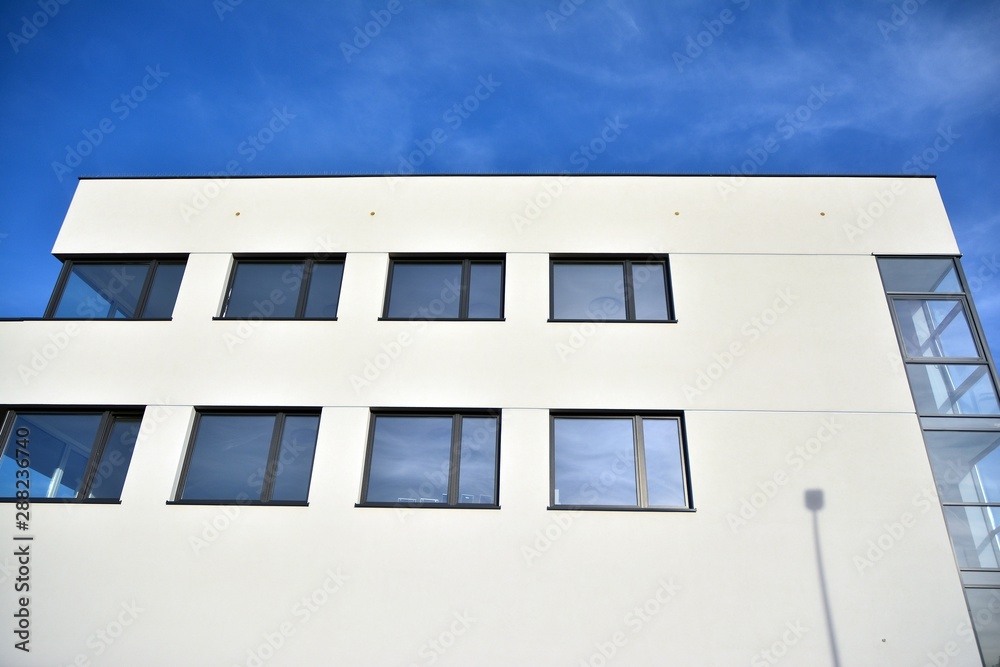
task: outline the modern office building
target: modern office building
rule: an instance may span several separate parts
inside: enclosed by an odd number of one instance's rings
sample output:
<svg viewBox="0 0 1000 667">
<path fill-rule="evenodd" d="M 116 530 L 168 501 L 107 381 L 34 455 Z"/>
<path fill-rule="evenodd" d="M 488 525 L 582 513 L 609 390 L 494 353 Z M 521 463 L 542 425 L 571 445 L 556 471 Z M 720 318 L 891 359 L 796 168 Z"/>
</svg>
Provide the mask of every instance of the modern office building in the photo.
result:
<svg viewBox="0 0 1000 667">
<path fill-rule="evenodd" d="M 7 544 L 0 557 L 0 612 L 8 620 L 0 664 L 37 666 L 616 665 L 994 666 L 1000 661 L 1000 415 L 997 377 L 934 178 L 886 177 L 568 176 L 493 176 L 84 179 L 80 182 L 53 251 L 65 264 L 43 318 L 0 322 L 0 491 Z"/>
</svg>

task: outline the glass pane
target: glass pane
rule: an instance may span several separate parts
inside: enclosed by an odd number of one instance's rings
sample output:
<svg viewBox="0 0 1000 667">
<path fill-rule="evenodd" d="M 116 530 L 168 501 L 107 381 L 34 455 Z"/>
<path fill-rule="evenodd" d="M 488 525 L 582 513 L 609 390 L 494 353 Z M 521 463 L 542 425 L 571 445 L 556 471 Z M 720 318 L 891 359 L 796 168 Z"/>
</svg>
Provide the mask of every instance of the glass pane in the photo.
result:
<svg viewBox="0 0 1000 667">
<path fill-rule="evenodd" d="M 145 264 L 97 264 L 75 263 L 55 311 L 54 318 L 104 319 L 109 318 L 136 318 L 136 307 L 149 267 Z"/>
<path fill-rule="evenodd" d="M 471 319 L 498 319 L 501 315 L 502 292 L 501 283 L 501 263 L 497 262 L 486 263 L 482 262 L 472 262 L 471 267 L 468 316 Z"/>
<path fill-rule="evenodd" d="M 964 414 L 973 415 L 996 414 L 1000 413 L 1000 404 L 986 365 L 967 364 L 963 365 L 907 364 L 906 366 L 918 412 L 927 415 L 955 415 Z"/>
<path fill-rule="evenodd" d="M 115 420 L 105 444 L 99 464 L 89 491 L 88 498 L 120 499 L 125 479 L 139 431 L 141 420 L 137 418 L 120 418 Z"/>
<path fill-rule="evenodd" d="M 650 506 L 687 507 L 683 466 L 681 458 L 681 450 L 679 420 L 673 419 L 657 419 L 646 418 L 642 419 L 648 501 Z"/>
<path fill-rule="evenodd" d="M 153 281 L 143 314 L 143 318 L 147 319 L 156 318 L 171 318 L 185 266 L 184 264 L 159 264 L 153 277 Z"/>
<path fill-rule="evenodd" d="M 1000 433 L 950 432 L 925 432 L 925 439 L 938 491 L 943 502 L 1000 503 Z"/>
<path fill-rule="evenodd" d="M 632 281 L 634 293 L 636 320 L 669 320 L 669 313 L 666 293 L 665 270 L 664 262 L 644 263 L 632 263 Z"/>
<path fill-rule="evenodd" d="M 608 320 L 625 320 L 627 315 L 625 304 L 624 264 L 579 264 L 557 263 L 553 265 L 553 319 Z"/>
<path fill-rule="evenodd" d="M 343 262 L 322 262 L 313 265 L 306 305 L 305 318 L 333 318 L 337 316 L 337 312 L 342 280 L 343 268 Z"/>
<path fill-rule="evenodd" d="M 554 422 L 555 504 L 574 505 L 609 505 L 638 506 L 638 500 L 635 473 L 633 419 L 629 418 L 556 418 Z"/>
<path fill-rule="evenodd" d="M 16 485 L 19 458 L 28 460 L 29 495 L 33 498 L 71 498 L 76 496 L 102 417 L 99 413 L 89 414 L 23 414 L 17 415 L 0 460 L 0 496 L 7 498 L 16 497 L 16 490 L 24 488 Z M 28 457 L 18 456 L 17 448 L 28 449 Z M 18 446 L 18 440 L 28 440 Z"/>
<path fill-rule="evenodd" d="M 241 318 L 295 318 L 304 265 L 300 262 L 270 263 L 260 263 L 239 262 L 224 317 Z"/>
<path fill-rule="evenodd" d="M 998 528 L 997 517 L 1000 508 L 990 507 L 966 507 L 944 506 L 944 513 L 957 559 L 961 568 L 984 569 L 1000 567 L 1000 543 L 997 536 Z"/>
<path fill-rule="evenodd" d="M 462 277 L 462 262 L 436 263 L 410 263 L 396 262 L 393 267 L 392 282 L 387 316 L 391 318 L 430 319 L 459 318 Z"/>
<path fill-rule="evenodd" d="M 497 419 L 493 417 L 463 417 L 462 422 L 462 430 L 458 503 L 471 503 L 496 504 L 495 493 L 497 437 Z"/>
<path fill-rule="evenodd" d="M 920 292 L 961 293 L 962 291 L 953 260 L 946 258 L 923 259 L 907 258 L 879 258 L 878 263 L 886 292 Z"/>
<path fill-rule="evenodd" d="M 411 417 L 382 415 L 376 418 L 373 437 L 366 501 L 398 503 L 447 503 L 452 429 L 452 417 Z"/>
<path fill-rule="evenodd" d="M 1000 606 L 1000 590 L 994 589 L 966 589 L 966 594 L 972 619 L 980 647 L 983 664 L 992 667 L 1000 664 L 1000 615 L 996 614 Z"/>
<path fill-rule="evenodd" d="M 202 415 L 198 423 L 184 487 L 181 498 L 185 500 L 260 500 L 276 415 Z"/>
<path fill-rule="evenodd" d="M 307 501 L 319 422 L 319 416 L 311 415 L 288 415 L 285 419 L 278 459 L 275 482 L 271 500 L 292 501 Z"/>
<path fill-rule="evenodd" d="M 894 298 L 893 301 L 906 351 L 910 357 L 926 357 L 978 358 L 979 354 L 967 318 L 962 301 L 957 299 L 929 300 Z"/>
</svg>

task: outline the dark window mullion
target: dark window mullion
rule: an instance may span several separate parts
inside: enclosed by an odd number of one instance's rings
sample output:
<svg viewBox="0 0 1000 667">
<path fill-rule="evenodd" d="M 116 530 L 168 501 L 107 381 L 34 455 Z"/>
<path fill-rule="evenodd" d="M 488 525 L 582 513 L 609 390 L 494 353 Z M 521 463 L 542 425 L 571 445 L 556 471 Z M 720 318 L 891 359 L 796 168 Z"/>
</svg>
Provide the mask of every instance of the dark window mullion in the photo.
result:
<svg viewBox="0 0 1000 667">
<path fill-rule="evenodd" d="M 648 496 L 648 489 L 646 481 L 646 471 L 644 441 L 642 419 L 641 415 L 633 417 L 636 477 L 638 500 L 638 506 L 644 508 L 649 507 Z"/>
<path fill-rule="evenodd" d="M 266 464 L 260 499 L 261 502 L 269 502 L 271 501 L 277 473 L 277 469 L 285 418 L 285 414 L 278 412 L 275 417 L 275 424 L 272 433 L 272 439 Z"/>
<path fill-rule="evenodd" d="M 114 423 L 114 415 L 109 411 L 105 411 L 103 415 L 93 442 L 90 455 L 76 497 L 79 501 L 86 499 L 99 465 L 100 459 Z"/>
<path fill-rule="evenodd" d="M 447 505 L 454 506 L 458 504 L 458 496 L 461 453 L 462 429 L 462 416 L 458 414 L 452 416 L 452 435 L 451 444 L 448 492 Z"/>
<path fill-rule="evenodd" d="M 626 314 L 626 321 L 636 321 L 636 316 L 634 288 L 632 274 L 632 263 L 630 259 L 623 262 L 624 285 Z"/>
<path fill-rule="evenodd" d="M 148 269 L 145 281 L 138 298 L 132 319 L 141 319 L 144 313 L 145 309 L 155 276 L 156 270 L 159 264 L 158 260 L 152 260 L 147 263 Z"/>
<path fill-rule="evenodd" d="M 471 260 L 467 259 L 462 261 L 462 270 L 461 279 L 460 298 L 459 319 L 468 319 L 470 287 L 471 279 Z"/>
<path fill-rule="evenodd" d="M 55 314 L 57 306 L 61 300 L 72 271 L 73 264 L 73 260 L 67 260 L 63 265 L 62 269 L 55 285 L 44 315 L 45 318 L 53 318 Z"/>
<path fill-rule="evenodd" d="M 296 308 L 295 317 L 300 319 L 304 317 L 307 303 L 309 288 L 311 281 L 314 260 L 308 259 L 303 262 L 302 276 L 299 289 L 300 291 Z"/>
</svg>

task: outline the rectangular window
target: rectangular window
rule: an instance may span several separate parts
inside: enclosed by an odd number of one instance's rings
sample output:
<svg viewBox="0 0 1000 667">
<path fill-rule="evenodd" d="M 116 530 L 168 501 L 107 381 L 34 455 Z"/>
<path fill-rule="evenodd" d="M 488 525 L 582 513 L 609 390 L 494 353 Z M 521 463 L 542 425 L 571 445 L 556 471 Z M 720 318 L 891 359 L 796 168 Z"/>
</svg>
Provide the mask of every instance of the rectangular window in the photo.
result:
<svg viewBox="0 0 1000 667">
<path fill-rule="evenodd" d="M 60 499 L 86 501 L 119 501 L 141 422 L 141 413 L 118 411 L 83 411 L 70 412 L 8 411 L 4 432 L 4 447 L 0 463 L 0 498 L 13 499 L 26 490 L 30 499 Z"/>
<path fill-rule="evenodd" d="M 553 413 L 551 417 L 551 467 L 552 481 L 550 503 L 552 507 L 641 508 L 688 509 L 692 507 L 689 488 L 682 417 L 678 415 L 647 413 L 637 415 Z"/>
<path fill-rule="evenodd" d="M 267 411 L 242 413 L 206 411 L 198 413 L 179 486 L 178 501 L 195 503 L 288 504 L 305 504 L 307 500 L 320 416 L 315 412 L 281 412 Z"/>
<path fill-rule="evenodd" d="M 482 257 L 470 258 L 423 258 L 415 259 L 393 258 L 390 264 L 383 318 L 409 320 L 498 320 L 503 318 L 503 300 L 504 262 L 502 257 Z"/>
<path fill-rule="evenodd" d="M 666 257 L 626 258 L 553 258 L 550 262 L 551 301 L 550 318 L 555 321 L 612 321 L 667 322 L 673 321 L 668 265 Z"/>
<path fill-rule="evenodd" d="M 344 260 L 319 260 L 299 258 L 279 259 L 245 259 L 236 259 L 222 312 L 223 319 L 336 319 L 344 266 Z"/>
<path fill-rule="evenodd" d="M 66 260 L 44 317 L 52 319 L 170 319 L 187 260 L 170 259 L 121 261 Z"/>
<path fill-rule="evenodd" d="M 492 412 L 472 412 L 450 413 L 434 411 L 417 413 L 373 413 L 370 432 L 361 504 L 375 506 L 498 507 L 499 416 Z"/>
</svg>

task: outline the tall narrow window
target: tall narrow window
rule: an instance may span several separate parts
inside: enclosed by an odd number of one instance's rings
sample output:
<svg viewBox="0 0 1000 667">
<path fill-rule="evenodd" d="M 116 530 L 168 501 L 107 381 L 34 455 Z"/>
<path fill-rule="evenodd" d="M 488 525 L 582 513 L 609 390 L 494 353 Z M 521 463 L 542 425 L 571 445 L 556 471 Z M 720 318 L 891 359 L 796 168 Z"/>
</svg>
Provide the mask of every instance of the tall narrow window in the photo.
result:
<svg viewBox="0 0 1000 667">
<path fill-rule="evenodd" d="M 463 412 L 459 413 L 428 412 L 424 413 L 374 413 L 372 419 L 362 496 L 362 505 L 388 506 L 497 507 L 499 419 L 494 413 Z"/>
<path fill-rule="evenodd" d="M 203 502 L 304 504 L 307 500 L 320 416 L 314 412 L 210 412 L 198 413 L 179 488 L 178 501 L 196 503 Z"/>
<path fill-rule="evenodd" d="M 556 413 L 551 416 L 551 456 L 552 484 L 550 501 L 552 506 L 611 508 L 691 508 L 681 416 L 643 414 L 639 415 Z"/>
<path fill-rule="evenodd" d="M 88 501 L 114 501 L 120 498 L 141 422 L 141 413 L 116 411 L 75 411 L 59 412 L 13 411 L 8 413 L 4 430 L 4 447 L 0 463 L 0 498 L 9 499 L 18 497 L 18 491 L 27 492 L 29 499 L 60 499 Z"/>
<path fill-rule="evenodd" d="M 668 322 L 673 320 L 667 261 L 665 257 L 633 258 L 595 257 L 582 259 L 572 258 L 553 258 L 550 263 L 551 295 L 551 319 L 557 321 L 613 321 Z"/>
<path fill-rule="evenodd" d="M 391 260 L 384 312 L 384 319 L 463 320 L 497 320 L 503 318 L 503 293 L 504 263 L 501 257 L 484 256 L 472 258 L 395 258 Z"/>
<path fill-rule="evenodd" d="M 169 319 L 172 313 L 185 267 L 185 260 L 155 259 L 147 260 L 112 261 L 94 260 L 66 260 L 46 313 L 46 318 L 57 319 Z"/>
<path fill-rule="evenodd" d="M 231 319 L 336 319 L 344 265 L 343 259 L 332 260 L 292 259 L 236 259 L 222 313 L 222 318 Z"/>
</svg>

